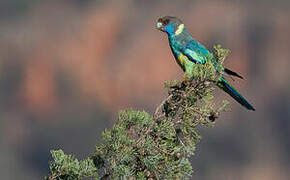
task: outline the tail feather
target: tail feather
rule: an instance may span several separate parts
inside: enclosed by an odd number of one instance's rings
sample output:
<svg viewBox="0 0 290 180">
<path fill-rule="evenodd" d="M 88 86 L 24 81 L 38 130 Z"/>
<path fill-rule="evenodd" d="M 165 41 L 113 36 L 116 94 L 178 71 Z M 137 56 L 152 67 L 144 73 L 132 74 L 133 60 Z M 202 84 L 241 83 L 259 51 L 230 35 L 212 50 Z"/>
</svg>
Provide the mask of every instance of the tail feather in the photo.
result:
<svg viewBox="0 0 290 180">
<path fill-rule="evenodd" d="M 241 94 L 236 90 L 222 77 L 221 77 L 217 84 L 219 88 L 220 87 L 222 89 L 232 97 L 243 106 L 250 110 L 256 111 L 255 110 L 255 109 Z"/>
</svg>

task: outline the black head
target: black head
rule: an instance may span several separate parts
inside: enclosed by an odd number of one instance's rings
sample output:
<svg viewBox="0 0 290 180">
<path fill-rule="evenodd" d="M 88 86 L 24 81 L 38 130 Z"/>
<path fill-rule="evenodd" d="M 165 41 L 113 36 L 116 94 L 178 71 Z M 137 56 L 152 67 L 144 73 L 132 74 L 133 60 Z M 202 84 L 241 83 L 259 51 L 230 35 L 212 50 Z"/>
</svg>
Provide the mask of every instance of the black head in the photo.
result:
<svg viewBox="0 0 290 180">
<path fill-rule="evenodd" d="M 183 22 L 179 19 L 175 17 L 171 16 L 166 16 L 159 18 L 156 25 L 156 28 L 161 31 L 165 32 L 170 35 L 182 32 L 182 31 L 184 27 Z"/>
</svg>

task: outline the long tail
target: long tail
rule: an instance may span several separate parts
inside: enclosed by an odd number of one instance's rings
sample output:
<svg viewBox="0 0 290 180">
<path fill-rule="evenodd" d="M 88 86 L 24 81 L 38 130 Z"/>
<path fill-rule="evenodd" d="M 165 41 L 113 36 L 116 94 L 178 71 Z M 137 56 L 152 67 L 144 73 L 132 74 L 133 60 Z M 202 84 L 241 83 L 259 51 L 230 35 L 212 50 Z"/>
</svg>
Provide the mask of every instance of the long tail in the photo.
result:
<svg viewBox="0 0 290 180">
<path fill-rule="evenodd" d="M 255 110 L 255 109 L 241 94 L 236 90 L 222 77 L 221 77 L 217 84 L 219 88 L 220 87 L 222 89 L 232 97 L 243 106 L 250 110 L 256 111 Z"/>
</svg>

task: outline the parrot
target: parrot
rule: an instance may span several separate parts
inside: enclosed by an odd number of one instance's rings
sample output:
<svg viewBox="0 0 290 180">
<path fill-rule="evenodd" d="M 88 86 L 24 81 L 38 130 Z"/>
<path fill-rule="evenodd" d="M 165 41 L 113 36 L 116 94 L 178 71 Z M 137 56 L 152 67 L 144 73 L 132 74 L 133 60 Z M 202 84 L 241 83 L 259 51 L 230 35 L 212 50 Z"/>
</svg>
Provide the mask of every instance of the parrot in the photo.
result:
<svg viewBox="0 0 290 180">
<path fill-rule="evenodd" d="M 204 64 L 208 62 L 209 57 L 214 58 L 213 54 L 203 45 L 194 39 L 192 35 L 188 32 L 184 24 L 181 20 L 176 17 L 170 16 L 164 16 L 157 19 L 156 28 L 161 31 L 166 33 L 168 37 L 169 43 L 170 48 L 172 52 L 177 63 L 189 78 L 193 78 L 193 67 L 197 64 Z M 220 76 L 216 83 L 217 86 L 228 94 L 239 103 L 247 109 L 250 110 L 255 111 L 255 109 L 233 86 L 222 76 Z M 237 77 L 243 79 L 239 74 L 233 71 L 223 67 L 222 73 L 217 67 L 216 71 L 222 75 L 226 75 L 230 77 Z M 217 60 L 214 61 L 217 63 Z"/>
</svg>

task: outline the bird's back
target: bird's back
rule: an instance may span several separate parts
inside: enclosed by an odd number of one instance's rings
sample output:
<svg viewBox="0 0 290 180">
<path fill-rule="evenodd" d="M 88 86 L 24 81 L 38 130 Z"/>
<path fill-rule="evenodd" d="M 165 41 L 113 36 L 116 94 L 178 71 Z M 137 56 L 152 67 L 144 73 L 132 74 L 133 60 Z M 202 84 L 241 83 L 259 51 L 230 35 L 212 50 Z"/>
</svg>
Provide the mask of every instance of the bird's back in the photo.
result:
<svg viewBox="0 0 290 180">
<path fill-rule="evenodd" d="M 191 34 L 185 29 L 178 35 L 175 35 L 169 36 L 169 43 L 175 57 L 176 58 L 178 58 L 179 54 L 180 53 L 185 52 L 186 49 L 195 52 L 198 56 L 203 57 L 205 61 L 207 56 L 212 56 L 212 53 L 204 46 L 193 38 Z"/>
</svg>

